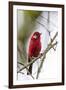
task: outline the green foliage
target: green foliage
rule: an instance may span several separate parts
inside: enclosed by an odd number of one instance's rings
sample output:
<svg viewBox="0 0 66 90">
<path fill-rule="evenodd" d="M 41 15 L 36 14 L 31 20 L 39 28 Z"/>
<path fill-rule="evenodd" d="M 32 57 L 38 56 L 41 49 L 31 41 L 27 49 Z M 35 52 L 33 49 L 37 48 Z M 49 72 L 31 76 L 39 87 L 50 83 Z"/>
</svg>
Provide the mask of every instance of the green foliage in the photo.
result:
<svg viewBox="0 0 66 90">
<path fill-rule="evenodd" d="M 25 10 L 24 11 L 24 23 L 22 27 L 20 28 L 19 33 L 19 39 L 23 41 L 21 42 L 25 42 L 25 41 L 33 31 L 35 26 L 35 22 L 38 17 L 41 13 L 41 11 L 33 11 L 27 10 L 29 11 Z"/>
<path fill-rule="evenodd" d="M 22 47 L 23 51 L 22 49 L 23 52 L 22 53 L 24 56 L 26 61 L 27 56 L 26 58 L 27 54 L 26 53 L 26 47 L 27 45 L 26 44 L 29 37 L 34 30 L 34 29 L 36 25 L 36 20 L 40 15 L 42 12 L 40 11 L 35 11 L 27 10 L 22 11 L 24 12 L 24 20 L 23 24 L 20 29 L 21 30 L 17 30 L 19 31 L 18 34 L 18 40 L 20 40 L 22 44 L 23 49 Z M 19 42 L 18 41 L 18 43 L 19 43 Z"/>
<path fill-rule="evenodd" d="M 37 19 L 37 18 L 41 13 L 41 11 L 35 11 L 27 10 L 29 11 L 25 10 L 24 13 L 29 15 L 33 21 L 36 19 Z M 33 16 L 34 18 L 32 18 Z"/>
</svg>

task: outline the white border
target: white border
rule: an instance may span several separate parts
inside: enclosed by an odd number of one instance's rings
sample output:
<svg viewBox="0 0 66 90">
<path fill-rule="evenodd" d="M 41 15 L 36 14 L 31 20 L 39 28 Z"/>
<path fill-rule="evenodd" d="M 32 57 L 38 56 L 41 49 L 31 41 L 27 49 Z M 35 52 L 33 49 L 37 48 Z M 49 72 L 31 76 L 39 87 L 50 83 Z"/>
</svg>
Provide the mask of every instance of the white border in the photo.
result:
<svg viewBox="0 0 66 90">
<path fill-rule="evenodd" d="M 61 43 L 62 39 L 61 36 L 62 38 L 61 34 L 62 28 L 61 24 L 62 26 L 61 21 L 62 23 L 61 19 L 62 21 L 61 15 L 62 11 L 61 13 L 61 8 L 56 8 L 46 7 L 42 7 L 28 6 L 20 6 L 16 5 L 18 6 L 14 5 L 13 8 L 13 68 L 14 66 L 13 71 L 13 83 L 14 85 L 18 85 L 22 84 L 20 85 L 27 84 L 31 84 L 44 83 L 50 83 L 57 82 L 61 82 L 61 68 L 60 67 L 63 67 L 61 65 L 62 61 L 60 60 L 62 59 L 61 55 L 62 57 L 61 52 L 61 47 L 62 41 Z M 59 45 L 60 49 L 59 54 L 60 57 L 57 58 L 60 59 L 59 67 L 60 74 L 59 73 L 60 77 L 58 80 L 53 78 L 54 79 L 42 80 L 37 80 L 31 81 L 33 80 L 19 81 L 17 79 L 17 71 L 16 73 L 17 69 L 17 9 L 27 10 L 31 10 L 44 11 L 58 11 L 59 12 L 58 19 L 59 19 L 58 22 L 59 20 L 58 25 L 59 31 L 58 38 L 59 36 L 58 40 L 60 40 Z"/>
</svg>

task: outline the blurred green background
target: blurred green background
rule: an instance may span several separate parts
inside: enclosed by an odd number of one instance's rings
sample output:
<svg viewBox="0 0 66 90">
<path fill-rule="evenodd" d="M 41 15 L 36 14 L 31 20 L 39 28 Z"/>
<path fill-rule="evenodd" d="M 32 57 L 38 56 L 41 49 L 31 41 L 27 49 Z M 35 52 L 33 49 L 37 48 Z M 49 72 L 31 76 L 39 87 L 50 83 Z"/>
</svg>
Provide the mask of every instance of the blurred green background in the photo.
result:
<svg viewBox="0 0 66 90">
<path fill-rule="evenodd" d="M 27 43 L 28 39 L 32 33 L 35 29 L 34 29 L 36 26 L 36 18 L 37 20 L 40 15 L 41 15 L 42 11 L 38 11 L 28 10 L 19 10 L 18 8 L 17 15 L 17 28 L 18 26 L 17 35 L 17 52 L 18 50 L 17 56 L 17 60 L 25 64 L 27 63 L 27 51 L 26 53 Z M 21 22 L 22 21 L 23 22 L 19 23 L 19 17 Z M 19 25 L 20 24 L 22 25 Z M 20 27 L 19 28 L 19 26 L 20 26 Z"/>
</svg>

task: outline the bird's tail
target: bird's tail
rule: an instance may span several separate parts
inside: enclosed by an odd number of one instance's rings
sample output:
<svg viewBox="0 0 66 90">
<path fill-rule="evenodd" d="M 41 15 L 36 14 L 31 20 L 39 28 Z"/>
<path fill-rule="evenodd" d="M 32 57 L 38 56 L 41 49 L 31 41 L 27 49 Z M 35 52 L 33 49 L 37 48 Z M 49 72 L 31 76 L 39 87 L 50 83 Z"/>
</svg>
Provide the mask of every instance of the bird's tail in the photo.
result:
<svg viewBox="0 0 66 90">
<path fill-rule="evenodd" d="M 32 65 L 31 63 L 28 69 L 27 75 L 32 74 Z M 29 64 L 31 62 L 30 58 L 29 56 L 28 60 Z"/>
</svg>

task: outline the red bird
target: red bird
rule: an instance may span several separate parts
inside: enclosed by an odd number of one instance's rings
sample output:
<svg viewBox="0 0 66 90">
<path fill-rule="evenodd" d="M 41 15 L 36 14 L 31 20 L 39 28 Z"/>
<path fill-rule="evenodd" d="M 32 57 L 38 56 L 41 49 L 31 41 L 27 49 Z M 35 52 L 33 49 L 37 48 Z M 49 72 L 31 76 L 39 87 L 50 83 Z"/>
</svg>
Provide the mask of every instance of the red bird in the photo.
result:
<svg viewBox="0 0 66 90">
<path fill-rule="evenodd" d="M 34 33 L 31 38 L 30 40 L 28 52 L 28 62 L 29 62 L 32 60 L 29 58 L 33 57 L 37 57 L 39 54 L 41 50 L 41 43 L 40 39 L 41 33 L 37 32 L 34 32 Z M 32 73 L 32 63 L 29 67 L 29 71 L 31 75 Z M 28 72 L 27 74 L 29 74 Z"/>
</svg>

